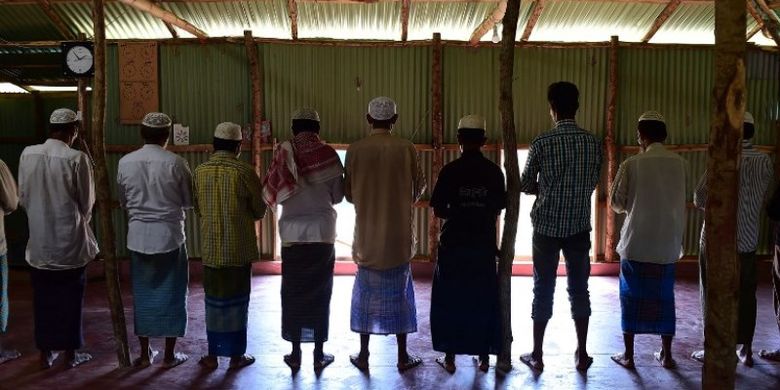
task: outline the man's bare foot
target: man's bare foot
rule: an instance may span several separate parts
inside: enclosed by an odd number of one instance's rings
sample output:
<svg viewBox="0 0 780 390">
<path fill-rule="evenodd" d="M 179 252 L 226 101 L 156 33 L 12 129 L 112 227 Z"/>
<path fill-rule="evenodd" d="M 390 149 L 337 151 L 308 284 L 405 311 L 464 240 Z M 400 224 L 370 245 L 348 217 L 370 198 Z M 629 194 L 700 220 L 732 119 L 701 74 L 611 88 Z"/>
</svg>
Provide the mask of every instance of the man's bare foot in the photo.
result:
<svg viewBox="0 0 780 390">
<path fill-rule="evenodd" d="M 67 363 L 70 368 L 74 368 L 78 366 L 88 362 L 92 360 L 93 358 L 91 354 L 83 352 L 78 352 L 74 351 L 68 354 L 68 361 Z"/>
<path fill-rule="evenodd" d="M 153 350 L 150 348 L 148 352 L 145 356 L 143 355 L 137 358 L 133 362 L 133 366 L 140 368 L 146 368 L 152 365 L 156 356 L 159 354 L 159 351 Z"/>
<path fill-rule="evenodd" d="M 178 366 L 189 360 L 189 356 L 183 353 L 176 352 L 172 358 L 168 358 L 164 359 L 162 366 L 163 368 L 168 369 Z"/>
<path fill-rule="evenodd" d="M 456 370 L 456 365 L 455 367 L 454 359 L 449 359 L 445 356 L 440 356 L 435 359 L 435 362 L 439 365 L 446 371 L 451 374 L 454 374 Z"/>
<path fill-rule="evenodd" d="M 677 367 L 677 364 L 675 360 L 671 356 L 665 356 L 663 350 L 661 351 L 654 352 L 654 357 L 662 366 L 663 367 L 667 369 L 673 369 Z"/>
<path fill-rule="evenodd" d="M 208 355 L 204 356 L 199 359 L 198 363 L 202 366 L 208 369 L 213 369 L 211 370 L 218 368 L 219 364 L 218 359 L 216 356 Z"/>
<path fill-rule="evenodd" d="M 743 346 L 737 353 L 739 360 L 747 367 L 753 367 L 754 363 L 753 357 L 752 350 Z"/>
<path fill-rule="evenodd" d="M 296 371 L 300 369 L 301 363 L 301 356 L 298 354 L 288 354 L 283 356 L 283 360 L 284 362 L 291 370 Z"/>
<path fill-rule="evenodd" d="M 19 358 L 21 355 L 18 351 L 14 350 L 0 350 L 0 364 L 2 364 L 15 359 Z"/>
<path fill-rule="evenodd" d="M 521 361 L 532 369 L 539 372 L 543 371 L 544 367 L 543 359 L 541 354 L 529 353 L 520 356 Z"/>
<path fill-rule="evenodd" d="M 420 357 L 407 354 L 406 359 L 399 359 L 397 364 L 397 368 L 399 372 L 403 372 L 410 369 L 418 366 L 422 363 L 422 359 Z"/>
<path fill-rule="evenodd" d="M 58 357 L 60 353 L 53 351 L 42 351 L 40 355 L 40 360 L 41 368 L 46 369 L 51 368 Z"/>
<path fill-rule="evenodd" d="M 250 365 L 254 363 L 256 359 L 251 355 L 246 354 L 238 356 L 232 357 L 229 364 L 229 369 L 237 369 L 245 367 Z"/>
<path fill-rule="evenodd" d="M 760 350 L 758 354 L 761 358 L 772 361 L 780 362 L 780 349 L 776 349 L 778 350 Z"/>
<path fill-rule="evenodd" d="M 314 357 L 313 367 L 315 371 L 319 371 L 323 369 L 335 361 L 335 358 L 332 354 L 323 353 L 319 356 Z"/>
<path fill-rule="evenodd" d="M 580 353 L 579 351 L 575 351 L 575 366 L 577 370 L 581 371 L 585 371 L 590 368 L 593 362 L 593 358 L 587 355 L 587 353 Z"/>
<path fill-rule="evenodd" d="M 369 368 L 369 353 L 360 353 L 358 354 L 350 355 L 350 362 L 357 368 L 361 371 L 367 371 Z"/>
<path fill-rule="evenodd" d="M 617 353 L 619 354 L 612 355 L 611 358 L 614 362 L 628 369 L 635 369 L 635 365 L 633 356 L 628 356 L 624 353 Z"/>
<path fill-rule="evenodd" d="M 480 371 L 484 372 L 488 372 L 490 365 L 489 361 L 489 357 L 490 356 L 487 355 L 478 357 L 479 365 L 478 367 Z"/>
<path fill-rule="evenodd" d="M 699 351 L 695 351 L 691 354 L 691 358 L 701 363 L 704 363 L 705 355 L 705 354 L 704 350 L 697 350 Z"/>
</svg>

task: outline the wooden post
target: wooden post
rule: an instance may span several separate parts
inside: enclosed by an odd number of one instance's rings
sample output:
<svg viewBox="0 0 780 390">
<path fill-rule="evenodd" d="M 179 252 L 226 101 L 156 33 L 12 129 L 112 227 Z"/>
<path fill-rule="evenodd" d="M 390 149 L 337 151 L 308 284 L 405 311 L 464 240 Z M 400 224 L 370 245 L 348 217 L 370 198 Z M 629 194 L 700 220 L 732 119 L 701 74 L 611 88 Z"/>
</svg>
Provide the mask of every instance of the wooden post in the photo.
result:
<svg viewBox="0 0 780 390">
<path fill-rule="evenodd" d="M 720 0 L 715 3 L 715 38 L 714 71 L 715 79 L 712 104 L 713 114 L 707 163 L 708 179 L 707 186 L 709 190 L 705 212 L 706 258 L 706 301 L 704 349 L 706 358 L 703 369 L 702 384 L 704 389 L 734 389 L 736 362 L 735 352 L 737 324 L 737 297 L 739 285 L 739 265 L 737 258 L 736 226 L 739 188 L 739 167 L 744 110 L 746 105 L 745 52 L 746 9 L 744 0 Z"/>
<path fill-rule="evenodd" d="M 515 243 L 518 225 L 520 189 L 520 178 L 517 154 L 517 144 L 514 119 L 513 98 L 513 77 L 516 33 L 521 0 L 508 0 L 506 11 L 503 20 L 503 27 L 500 57 L 500 68 L 499 89 L 500 95 L 499 106 L 501 123 L 503 135 L 504 158 L 504 164 L 507 177 L 507 205 L 500 251 L 499 268 L 499 281 L 502 339 L 502 352 L 499 354 L 496 369 L 500 371 L 507 372 L 511 370 L 511 349 L 512 339 L 511 316 L 511 277 Z"/>
<path fill-rule="evenodd" d="M 262 178 L 263 173 L 262 166 L 261 146 L 262 108 L 262 83 L 257 51 L 257 45 L 254 41 L 251 30 L 245 30 L 244 33 L 246 53 L 248 59 L 250 75 L 252 84 L 252 99 L 251 97 L 252 116 L 251 120 L 252 126 L 252 141 L 251 145 L 252 161 L 254 165 L 256 174 Z M 255 223 L 258 250 L 262 253 L 262 220 Z"/>
<path fill-rule="evenodd" d="M 609 55 L 609 75 L 606 130 L 605 144 L 607 161 L 607 187 L 598 191 L 606 195 L 606 210 L 604 210 L 606 217 L 605 261 L 610 262 L 617 262 L 620 260 L 616 252 L 616 248 L 618 239 L 618 233 L 616 227 L 616 214 L 612 211 L 610 198 L 609 194 L 617 172 L 617 154 L 615 137 L 616 125 L 616 111 L 618 87 L 618 56 L 619 40 L 617 36 L 612 36 Z M 597 236 L 597 240 L 602 239 Z"/>
<path fill-rule="evenodd" d="M 89 118 L 88 99 L 87 88 L 89 84 L 89 78 L 82 77 L 78 78 L 77 93 L 78 111 L 81 112 L 82 118 L 82 122 L 80 130 L 81 134 L 80 137 L 86 140 L 90 140 L 90 121 L 86 119 Z M 79 33 L 77 39 L 83 41 L 87 39 L 86 35 L 83 33 Z"/>
<path fill-rule="evenodd" d="M 433 37 L 432 74 L 432 113 L 431 117 L 432 123 L 432 163 L 430 183 L 431 183 L 430 193 L 432 193 L 437 181 L 439 173 L 443 165 L 444 153 L 442 145 L 443 134 L 442 89 L 442 54 L 441 33 L 434 33 Z M 433 210 L 429 208 L 429 230 L 428 239 L 431 262 L 435 262 L 437 258 L 437 252 L 439 241 L 440 220 L 434 215 Z"/>
<path fill-rule="evenodd" d="M 100 233 L 100 239 L 101 251 L 104 261 L 106 284 L 114 332 L 119 367 L 130 367 L 130 355 L 128 345 L 124 309 L 122 301 L 115 248 L 114 231 L 112 223 L 111 197 L 106 159 L 104 129 L 105 123 L 106 89 L 106 57 L 105 20 L 105 0 L 93 0 L 94 46 L 94 63 L 95 68 L 93 96 L 92 127 L 92 136 L 91 141 L 95 167 L 95 175 Z"/>
</svg>

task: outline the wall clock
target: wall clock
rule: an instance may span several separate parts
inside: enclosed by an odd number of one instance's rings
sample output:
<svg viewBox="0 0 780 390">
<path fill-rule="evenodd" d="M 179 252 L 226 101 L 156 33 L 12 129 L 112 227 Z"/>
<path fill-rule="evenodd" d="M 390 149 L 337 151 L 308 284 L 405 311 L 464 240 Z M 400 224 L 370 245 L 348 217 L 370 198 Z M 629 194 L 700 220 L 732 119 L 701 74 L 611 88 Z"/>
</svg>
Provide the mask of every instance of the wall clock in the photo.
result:
<svg viewBox="0 0 780 390">
<path fill-rule="evenodd" d="M 74 77 L 91 77 L 94 73 L 94 49 L 93 42 L 62 42 L 61 47 L 63 67 L 63 72 L 65 76 Z"/>
</svg>

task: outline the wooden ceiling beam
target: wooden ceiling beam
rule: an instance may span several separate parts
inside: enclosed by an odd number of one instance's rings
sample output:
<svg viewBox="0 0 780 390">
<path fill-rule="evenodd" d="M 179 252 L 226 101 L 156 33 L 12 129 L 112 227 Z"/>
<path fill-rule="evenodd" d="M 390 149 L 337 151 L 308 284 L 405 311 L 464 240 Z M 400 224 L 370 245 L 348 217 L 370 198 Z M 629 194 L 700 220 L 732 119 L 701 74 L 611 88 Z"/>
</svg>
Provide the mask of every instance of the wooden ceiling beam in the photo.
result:
<svg viewBox="0 0 780 390">
<path fill-rule="evenodd" d="M 162 20 L 166 28 L 174 39 L 178 39 L 179 37 L 178 33 L 172 25 L 166 21 Z M 161 2 L 157 0 L 150 0 L 153 4 L 157 4 Z"/>
<path fill-rule="evenodd" d="M 681 4 L 681 0 L 670 0 L 655 20 L 649 31 L 644 36 L 641 41 L 645 43 L 649 42 L 652 38 L 668 19 L 676 10 Z"/>
<path fill-rule="evenodd" d="M 764 0 L 755 0 L 755 4 L 759 5 L 760 13 L 754 6 L 752 0 L 748 0 L 747 3 L 748 10 L 754 18 L 758 15 L 758 20 L 763 21 L 764 30 L 772 39 L 779 48 L 780 46 L 780 34 L 777 29 L 780 29 L 780 23 L 777 16 Z"/>
<path fill-rule="evenodd" d="M 545 6 L 545 0 L 535 0 L 532 11 L 530 16 L 526 24 L 525 28 L 521 37 L 522 42 L 528 41 L 533 30 L 540 17 Z"/>
<path fill-rule="evenodd" d="M 119 0 L 119 1 L 136 9 L 149 14 L 170 24 L 190 33 L 200 39 L 208 38 L 208 35 L 202 30 L 172 13 L 153 3 L 148 0 Z"/>
<path fill-rule="evenodd" d="M 59 15 L 53 8 L 49 0 L 38 0 L 37 3 L 39 7 L 44 13 L 63 37 L 64 39 L 69 40 L 74 40 L 76 37 L 74 33 L 70 30 Z"/>
<path fill-rule="evenodd" d="M 507 6 L 507 0 L 502 0 L 496 7 L 490 15 L 475 29 L 470 38 L 469 43 L 470 45 L 475 46 L 479 43 L 482 37 L 495 26 L 496 23 L 500 22 L 503 18 L 506 12 Z"/>
<path fill-rule="evenodd" d="M 290 20 L 291 36 L 293 40 L 298 40 L 298 13 L 296 0 L 288 0 L 288 16 Z"/>
<path fill-rule="evenodd" d="M 401 41 L 407 41 L 408 35 L 408 27 L 410 8 L 410 4 L 411 0 L 402 0 L 401 15 L 401 22 L 402 28 Z"/>
</svg>

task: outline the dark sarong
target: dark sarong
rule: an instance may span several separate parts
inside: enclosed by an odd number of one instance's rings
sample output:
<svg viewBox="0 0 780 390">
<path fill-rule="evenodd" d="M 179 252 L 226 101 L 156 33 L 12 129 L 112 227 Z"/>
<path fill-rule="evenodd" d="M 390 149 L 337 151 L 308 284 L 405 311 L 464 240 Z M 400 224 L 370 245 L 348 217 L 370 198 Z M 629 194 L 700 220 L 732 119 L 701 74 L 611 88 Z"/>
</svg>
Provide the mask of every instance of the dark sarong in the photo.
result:
<svg viewBox="0 0 780 390">
<path fill-rule="evenodd" d="M 215 268 L 204 266 L 204 283 L 207 335 L 210 356 L 226 356 L 230 357 L 242 355 L 246 352 L 247 342 L 248 307 L 251 289 L 251 265 L 239 267 Z"/>
<path fill-rule="evenodd" d="M 131 266 L 134 314 L 134 326 L 136 335 L 144 337 L 183 337 L 186 331 L 187 323 L 188 258 L 185 244 L 178 249 L 167 253 L 148 255 L 131 251 Z"/>
<path fill-rule="evenodd" d="M 328 338 L 330 305 L 333 283 L 333 274 L 335 258 L 334 244 L 302 244 L 282 247 L 282 278 L 281 293 L 282 315 L 282 336 L 284 340 L 295 342 L 325 342 Z"/>
<path fill-rule="evenodd" d="M 756 324 L 757 307 L 756 292 L 757 288 L 756 265 L 756 261 L 755 252 L 738 253 L 740 264 L 740 284 L 738 306 L 738 321 L 737 344 L 742 344 L 751 345 L 754 337 Z"/>
<path fill-rule="evenodd" d="M 86 281 L 85 274 L 86 266 L 81 268 L 54 271 L 32 268 L 30 273 L 33 289 L 33 296 L 35 337 L 36 345 L 39 350 L 46 351 L 75 350 L 81 348 L 83 344 L 82 323 L 82 308 Z"/>
<path fill-rule="evenodd" d="M 447 353 L 464 354 L 499 354 L 501 346 L 501 339 L 495 249 L 479 249 L 464 247 L 457 248 L 439 248 L 437 262 L 432 285 L 430 319 L 431 333 L 434 350 Z"/>
<path fill-rule="evenodd" d="M 8 282 L 8 264 L 6 255 L 2 255 L 0 258 L 0 334 L 6 333 L 9 313 Z"/>
<path fill-rule="evenodd" d="M 637 334 L 653 334 L 665 336 L 674 336 L 676 328 L 676 318 L 674 292 L 675 272 L 675 264 L 659 264 L 639 262 L 622 259 L 621 263 L 620 284 L 620 296 L 622 319 L 622 329 L 624 333 Z"/>
</svg>

